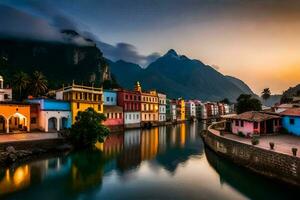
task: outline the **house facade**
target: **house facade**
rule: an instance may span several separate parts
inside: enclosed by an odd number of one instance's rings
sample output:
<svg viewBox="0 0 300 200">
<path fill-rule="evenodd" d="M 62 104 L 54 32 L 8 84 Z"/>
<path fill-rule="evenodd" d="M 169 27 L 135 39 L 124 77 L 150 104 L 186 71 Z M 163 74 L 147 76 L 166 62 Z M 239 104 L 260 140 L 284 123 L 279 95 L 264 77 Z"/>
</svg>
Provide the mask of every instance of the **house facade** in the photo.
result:
<svg viewBox="0 0 300 200">
<path fill-rule="evenodd" d="M 7 101 L 11 101 L 12 99 L 12 89 L 10 88 L 4 88 L 4 79 L 0 74 L 0 102 Z"/>
<path fill-rule="evenodd" d="M 28 132 L 31 130 L 30 127 L 30 105 L 26 103 L 6 102 L 0 102 L 0 133 L 10 133 L 10 132 L 14 133 L 21 132 Z"/>
<path fill-rule="evenodd" d="M 31 124 L 32 130 L 38 130 L 48 132 L 54 132 L 59 131 L 63 129 L 70 128 L 72 124 L 72 116 L 70 103 L 66 101 L 50 99 L 38 98 L 36 99 L 29 99 L 25 101 L 29 103 L 30 103 Z"/>
<path fill-rule="evenodd" d="M 176 114 L 177 118 L 176 116 L 178 122 L 182 122 L 186 120 L 185 117 L 185 101 L 182 99 L 178 99 L 176 102 Z"/>
<path fill-rule="evenodd" d="M 124 123 L 123 112 L 123 108 L 119 106 L 105 105 L 104 106 L 104 115 L 106 116 L 106 120 L 102 123 L 105 125 L 112 131 L 122 130 L 123 128 Z"/>
<path fill-rule="evenodd" d="M 251 137 L 253 135 L 265 134 L 269 134 L 278 132 L 281 126 L 280 120 L 280 116 L 256 111 L 250 111 L 237 115 L 226 118 L 231 120 L 231 132 L 235 134 L 242 134 L 245 136 Z"/>
<path fill-rule="evenodd" d="M 193 100 L 189 100 L 185 102 L 185 119 L 187 120 L 191 120 L 196 118 L 196 105 L 194 101 Z"/>
<path fill-rule="evenodd" d="M 89 108 L 93 108 L 96 112 L 101 113 L 103 113 L 103 92 L 102 88 L 98 88 L 92 87 L 87 86 L 77 85 L 73 83 L 71 86 L 65 87 L 64 87 L 56 92 L 56 99 L 59 100 L 69 101 L 71 106 L 72 119 L 72 123 L 75 123 L 77 115 L 79 111 L 84 111 Z"/>
<path fill-rule="evenodd" d="M 103 93 L 103 105 L 106 106 L 116 106 L 117 104 L 117 91 L 109 90 L 104 90 Z"/>
<path fill-rule="evenodd" d="M 140 127 L 141 119 L 141 95 L 139 91 L 133 91 L 123 90 L 119 90 L 117 94 L 117 104 L 123 108 L 124 127 L 129 128 Z"/>
<path fill-rule="evenodd" d="M 292 109 L 288 109 L 280 113 L 280 114 L 282 117 L 282 127 L 283 127 L 290 133 L 297 136 L 300 136 L 300 108 L 290 108 Z"/>
<path fill-rule="evenodd" d="M 159 109 L 159 122 L 165 122 L 166 120 L 166 100 L 167 102 L 166 98 L 167 98 L 165 94 L 159 93 L 158 93 Z"/>
<path fill-rule="evenodd" d="M 152 90 L 148 92 L 141 92 L 141 121 L 142 125 L 149 122 L 154 124 L 158 123 L 159 119 L 159 110 L 158 112 L 159 107 L 158 96 L 156 91 L 154 90 Z"/>
</svg>

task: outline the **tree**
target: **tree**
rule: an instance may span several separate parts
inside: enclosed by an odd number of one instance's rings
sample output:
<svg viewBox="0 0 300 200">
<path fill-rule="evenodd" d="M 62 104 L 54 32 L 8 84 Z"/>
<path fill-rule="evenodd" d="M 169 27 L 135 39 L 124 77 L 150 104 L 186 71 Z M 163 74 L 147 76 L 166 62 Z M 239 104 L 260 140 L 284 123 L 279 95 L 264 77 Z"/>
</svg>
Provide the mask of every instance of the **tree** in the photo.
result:
<svg viewBox="0 0 300 200">
<path fill-rule="evenodd" d="M 220 103 L 229 104 L 230 104 L 230 100 L 229 102 L 228 98 L 224 98 L 224 99 L 220 101 Z"/>
<path fill-rule="evenodd" d="M 48 89 L 47 84 L 48 82 L 46 78 L 43 74 L 43 73 L 38 71 L 34 71 L 30 79 L 29 92 L 29 93 L 35 97 L 41 96 L 46 94 L 46 93 Z"/>
<path fill-rule="evenodd" d="M 238 97 L 237 102 L 236 110 L 238 114 L 249 111 L 260 111 L 262 109 L 262 105 L 260 101 L 257 99 L 252 97 L 251 95 L 247 94 L 242 94 Z"/>
<path fill-rule="evenodd" d="M 25 97 L 27 96 L 27 89 L 30 82 L 30 80 L 28 74 L 24 73 L 23 71 L 19 71 L 13 75 L 13 87 L 18 95 L 16 98 L 17 100 L 21 100 Z"/>
<path fill-rule="evenodd" d="M 109 133 L 109 129 L 102 124 L 102 122 L 107 119 L 106 118 L 103 114 L 97 113 L 93 108 L 89 108 L 83 112 L 79 111 L 77 116 L 76 121 L 72 126 L 70 131 L 70 135 L 71 139 L 76 147 L 86 147 L 94 145 L 97 141 L 102 142 L 103 142 L 105 138 Z"/>
<path fill-rule="evenodd" d="M 261 94 L 261 97 L 265 100 L 269 99 L 271 95 L 271 92 L 269 88 L 265 88 L 265 90 L 264 88 Z"/>
</svg>

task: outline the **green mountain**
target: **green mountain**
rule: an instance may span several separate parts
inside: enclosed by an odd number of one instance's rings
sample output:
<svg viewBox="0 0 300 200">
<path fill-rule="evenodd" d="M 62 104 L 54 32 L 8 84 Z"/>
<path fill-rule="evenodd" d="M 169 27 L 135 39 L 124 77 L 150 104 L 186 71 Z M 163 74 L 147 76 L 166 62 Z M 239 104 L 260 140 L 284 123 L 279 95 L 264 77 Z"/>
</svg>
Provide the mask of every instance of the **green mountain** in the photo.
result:
<svg viewBox="0 0 300 200">
<path fill-rule="evenodd" d="M 250 88 L 240 80 L 235 78 L 225 76 L 210 66 L 207 65 L 198 60 L 190 59 L 187 57 L 178 55 L 175 50 L 170 49 L 167 53 L 150 64 L 147 68 L 143 69 L 138 65 L 122 61 L 112 62 L 111 60 L 109 63 L 112 74 L 114 74 L 119 83 L 124 87 L 129 89 L 132 88 L 136 81 L 140 81 L 143 89 L 151 89 L 155 88 L 159 91 L 165 92 L 169 96 L 173 98 L 181 97 L 189 99 L 198 98 L 204 100 L 212 100 L 217 101 L 226 98 L 234 102 L 240 94 L 244 93 L 253 94 Z"/>
</svg>

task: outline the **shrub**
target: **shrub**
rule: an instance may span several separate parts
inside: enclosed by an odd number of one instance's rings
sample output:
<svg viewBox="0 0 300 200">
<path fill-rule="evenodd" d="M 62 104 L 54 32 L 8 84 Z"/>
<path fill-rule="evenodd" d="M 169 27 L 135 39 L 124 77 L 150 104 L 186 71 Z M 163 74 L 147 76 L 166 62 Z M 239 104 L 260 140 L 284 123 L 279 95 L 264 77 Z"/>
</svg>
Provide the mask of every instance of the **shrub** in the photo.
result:
<svg viewBox="0 0 300 200">
<path fill-rule="evenodd" d="M 241 137 L 245 137 L 244 133 L 240 131 L 239 130 L 238 135 Z"/>
<path fill-rule="evenodd" d="M 271 149 L 273 150 L 275 145 L 274 142 L 269 142 L 270 148 Z"/>
<path fill-rule="evenodd" d="M 73 124 L 70 130 L 70 136 L 71 140 L 76 147 L 85 147 L 94 145 L 97 141 L 102 142 L 103 142 L 105 138 L 109 133 L 109 129 L 102 124 L 101 124 L 105 119 L 106 121 L 106 117 L 102 114 L 97 113 L 93 108 L 89 108 L 83 112 L 79 112 L 77 116 L 76 122 Z"/>
<path fill-rule="evenodd" d="M 297 148 L 293 147 L 292 150 L 293 155 L 296 156 L 297 154 Z"/>
<path fill-rule="evenodd" d="M 251 140 L 252 145 L 256 145 L 259 144 L 259 140 L 258 136 L 253 136 Z"/>
<path fill-rule="evenodd" d="M 287 129 L 283 127 L 281 127 L 279 131 L 279 133 L 284 134 L 289 134 L 289 133 Z"/>
</svg>

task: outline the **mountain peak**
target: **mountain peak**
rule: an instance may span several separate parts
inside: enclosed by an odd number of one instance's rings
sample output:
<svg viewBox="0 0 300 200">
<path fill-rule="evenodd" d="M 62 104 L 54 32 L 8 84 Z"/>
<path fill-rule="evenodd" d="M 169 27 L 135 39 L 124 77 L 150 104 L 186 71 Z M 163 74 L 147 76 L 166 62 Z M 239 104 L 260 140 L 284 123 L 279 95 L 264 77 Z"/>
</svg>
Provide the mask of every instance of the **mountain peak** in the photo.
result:
<svg viewBox="0 0 300 200">
<path fill-rule="evenodd" d="M 171 49 L 164 55 L 167 56 L 173 56 L 178 57 L 178 56 L 177 52 L 173 49 Z"/>
</svg>

